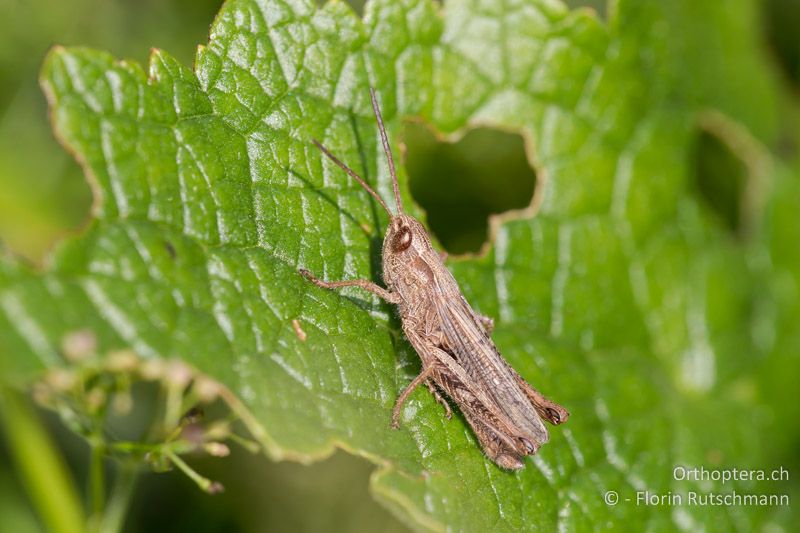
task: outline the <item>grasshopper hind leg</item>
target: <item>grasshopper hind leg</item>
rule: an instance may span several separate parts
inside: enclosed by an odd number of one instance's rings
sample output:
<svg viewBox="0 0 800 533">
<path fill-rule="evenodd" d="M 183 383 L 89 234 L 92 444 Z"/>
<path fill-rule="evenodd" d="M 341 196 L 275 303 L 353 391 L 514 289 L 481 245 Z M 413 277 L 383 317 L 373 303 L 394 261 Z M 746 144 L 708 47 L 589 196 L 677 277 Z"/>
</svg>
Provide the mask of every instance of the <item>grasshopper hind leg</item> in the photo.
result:
<svg viewBox="0 0 800 533">
<path fill-rule="evenodd" d="M 492 428 L 476 420 L 472 420 L 471 425 L 474 433 L 478 439 L 485 454 L 500 467 L 509 470 L 519 470 L 524 468 L 525 464 L 523 460 L 524 455 L 531 455 L 536 452 L 536 446 L 531 447 L 530 440 L 524 443 L 524 451 L 512 447 L 507 440 L 503 438 Z"/>
<path fill-rule="evenodd" d="M 569 417 L 569 413 L 565 408 L 549 399 L 544 396 L 531 386 L 520 376 L 514 372 L 517 382 L 531 402 L 534 408 L 538 412 L 539 416 L 554 425 L 558 425 L 564 423 Z"/>
</svg>

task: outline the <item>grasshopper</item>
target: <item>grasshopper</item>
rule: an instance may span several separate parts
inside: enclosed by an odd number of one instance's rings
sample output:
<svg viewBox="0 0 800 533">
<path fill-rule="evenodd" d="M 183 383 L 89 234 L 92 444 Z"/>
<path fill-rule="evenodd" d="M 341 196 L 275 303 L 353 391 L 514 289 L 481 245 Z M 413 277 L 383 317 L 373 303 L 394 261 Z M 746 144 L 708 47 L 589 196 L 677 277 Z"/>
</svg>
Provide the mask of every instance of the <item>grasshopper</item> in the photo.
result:
<svg viewBox="0 0 800 533">
<path fill-rule="evenodd" d="M 386 211 L 390 220 L 382 246 L 383 279 L 388 289 L 366 280 L 322 281 L 303 268 L 300 273 L 318 286 L 329 289 L 356 286 L 398 306 L 404 333 L 421 358 L 422 370 L 398 396 L 392 414 L 392 426 L 398 429 L 402 405 L 420 384 L 425 383 L 450 419 L 452 412 L 442 393 L 458 406 L 489 458 L 502 468 L 516 470 L 524 467 L 523 457 L 536 453 L 540 446 L 549 440 L 543 419 L 555 425 L 565 422 L 570 414 L 566 409 L 546 398 L 528 384 L 502 357 L 491 339 L 493 320 L 476 312 L 465 300 L 455 279 L 444 265 L 443 256 L 433 248 L 429 236 L 420 222 L 404 212 L 393 159 L 374 89 L 370 89 L 371 99 L 392 181 L 397 213 L 393 214 L 385 202 L 363 179 L 316 140 L 311 140 L 327 157 L 361 185 Z"/>
</svg>

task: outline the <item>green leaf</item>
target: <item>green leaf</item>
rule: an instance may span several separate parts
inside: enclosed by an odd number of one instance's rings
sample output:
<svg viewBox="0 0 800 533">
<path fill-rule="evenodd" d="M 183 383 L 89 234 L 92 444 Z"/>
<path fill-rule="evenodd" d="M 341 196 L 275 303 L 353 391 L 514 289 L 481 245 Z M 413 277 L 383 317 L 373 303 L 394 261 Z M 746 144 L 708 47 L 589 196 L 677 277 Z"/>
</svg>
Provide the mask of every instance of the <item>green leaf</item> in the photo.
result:
<svg viewBox="0 0 800 533">
<path fill-rule="evenodd" d="M 61 337 L 78 328 L 95 331 L 101 350 L 131 348 L 144 357 L 180 357 L 237 393 L 260 427 L 259 436 L 272 457 L 311 461 L 341 447 L 378 464 L 371 486 L 377 498 L 416 528 L 483 531 L 542 528 L 589 529 L 630 522 L 654 529 L 714 525 L 743 529 L 786 518 L 770 507 L 636 506 L 636 491 L 710 491 L 708 484 L 673 479 L 675 465 L 770 468 L 784 456 L 766 454 L 759 435 L 776 429 L 772 407 L 790 385 L 766 395 L 764 384 L 774 369 L 797 364 L 796 303 L 774 297 L 781 283 L 797 291 L 800 261 L 783 250 L 797 235 L 786 228 L 787 199 L 770 196 L 765 181 L 780 178 L 795 201 L 800 197 L 794 180 L 765 148 L 777 139 L 780 98 L 776 83 L 755 48 L 754 5 L 619 1 L 605 26 L 588 11 L 570 11 L 557 1 L 450 1 L 443 10 L 429 0 L 377 1 L 367 5 L 363 23 L 340 2 L 230 0 L 212 26 L 209 44 L 199 49 L 193 73 L 161 50 L 153 53 L 147 74 L 138 66 L 89 49 L 53 49 L 41 75 L 57 135 L 84 166 L 95 191 L 94 219 L 84 233 L 63 243 L 43 273 L 0 263 L 0 369 L 5 376 L 29 380 L 63 362 L 58 348 Z M 406 405 L 400 431 L 388 428 L 394 399 L 420 367 L 390 307 L 356 290 L 339 293 L 318 289 L 296 274 L 301 266 L 326 279 L 378 278 L 379 249 L 386 218 L 365 191 L 322 157 L 309 140 L 317 137 L 391 199 L 390 182 L 369 103 L 368 86 L 376 87 L 394 148 L 404 117 L 420 117 L 445 134 L 482 124 L 523 132 L 540 176 L 533 208 L 517 219 L 494 223 L 494 243 L 486 256 L 449 261 L 470 303 L 496 320 L 495 341 L 506 358 L 532 384 L 570 409 L 572 417 L 522 472 L 506 473 L 486 459 L 461 416 L 448 421 L 428 391 L 417 390 Z M 720 137 L 748 167 L 752 194 L 767 198 L 746 211 L 751 234 L 736 238 L 715 216 L 692 183 L 691 149 L 700 127 Z M 746 483 L 712 487 L 717 491 L 774 492 L 773 486 Z M 603 502 L 609 489 L 624 498 L 614 507 Z M 766 309 L 781 319 L 772 325 L 753 309 Z M 401 167 L 405 203 L 412 206 Z"/>
</svg>

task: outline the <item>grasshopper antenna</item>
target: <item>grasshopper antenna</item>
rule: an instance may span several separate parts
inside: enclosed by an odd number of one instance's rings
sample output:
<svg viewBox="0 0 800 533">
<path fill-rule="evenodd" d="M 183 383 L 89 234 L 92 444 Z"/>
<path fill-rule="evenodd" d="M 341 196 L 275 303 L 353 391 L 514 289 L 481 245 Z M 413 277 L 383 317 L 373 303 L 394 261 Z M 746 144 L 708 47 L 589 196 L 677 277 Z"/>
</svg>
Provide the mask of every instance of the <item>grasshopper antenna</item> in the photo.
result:
<svg viewBox="0 0 800 533">
<path fill-rule="evenodd" d="M 318 141 L 312 138 L 312 141 L 322 153 L 338 166 L 344 170 L 348 175 L 354 179 L 368 191 L 382 206 L 391 218 L 393 216 L 387 205 L 384 201 L 362 178 L 330 152 L 327 148 Z"/>
<path fill-rule="evenodd" d="M 372 105 L 378 125 L 385 154 L 387 158 L 397 207 L 399 214 L 403 214 L 404 212 L 400 196 L 397 176 L 392 154 L 387 137 L 384 125 L 376 97 L 375 89 L 370 86 L 370 93 Z"/>
</svg>

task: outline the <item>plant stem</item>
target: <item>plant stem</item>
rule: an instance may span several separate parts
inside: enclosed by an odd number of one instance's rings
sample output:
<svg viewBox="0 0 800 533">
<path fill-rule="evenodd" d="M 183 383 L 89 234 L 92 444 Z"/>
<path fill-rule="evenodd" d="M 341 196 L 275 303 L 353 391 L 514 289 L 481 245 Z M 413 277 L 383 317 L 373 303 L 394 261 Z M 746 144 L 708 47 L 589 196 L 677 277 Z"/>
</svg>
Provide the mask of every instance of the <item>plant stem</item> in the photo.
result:
<svg viewBox="0 0 800 533">
<path fill-rule="evenodd" d="M 32 502 L 47 529 L 59 533 L 81 532 L 85 530 L 85 518 L 76 486 L 61 456 L 28 403 L 20 394 L 5 387 L 0 387 L 0 418 L 5 426 L 7 442 L 18 472 L 30 496 Z"/>
<path fill-rule="evenodd" d="M 90 442 L 91 448 L 91 453 L 89 477 L 89 490 L 91 502 L 92 516 L 92 520 L 99 520 L 103 513 L 105 502 L 105 476 L 103 459 L 105 447 L 99 440 L 95 438 Z"/>
<path fill-rule="evenodd" d="M 132 461 L 126 461 L 121 464 L 114 484 L 114 488 L 109 499 L 101 524 L 101 531 L 104 533 L 115 533 L 122 530 L 137 478 L 137 464 Z"/>
<path fill-rule="evenodd" d="M 249 439 L 244 438 L 233 432 L 232 432 L 226 437 L 243 447 L 251 453 L 256 454 L 261 450 L 260 445 L 256 442 Z"/>
<path fill-rule="evenodd" d="M 199 474 L 186 463 L 176 454 L 170 450 L 166 450 L 166 454 L 172 462 L 200 487 L 204 491 L 210 493 L 219 492 L 221 486 L 204 477 Z"/>
</svg>

